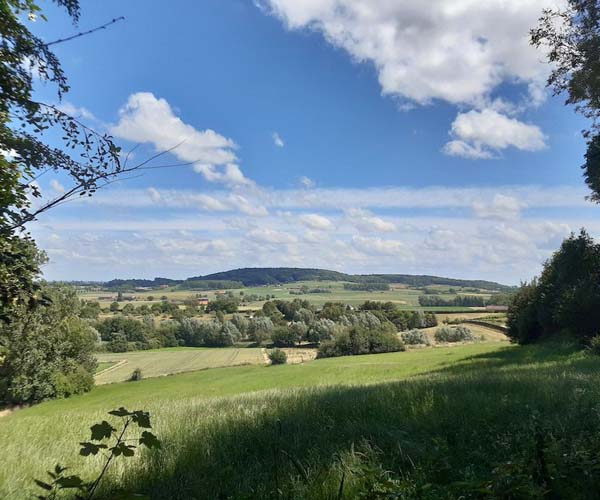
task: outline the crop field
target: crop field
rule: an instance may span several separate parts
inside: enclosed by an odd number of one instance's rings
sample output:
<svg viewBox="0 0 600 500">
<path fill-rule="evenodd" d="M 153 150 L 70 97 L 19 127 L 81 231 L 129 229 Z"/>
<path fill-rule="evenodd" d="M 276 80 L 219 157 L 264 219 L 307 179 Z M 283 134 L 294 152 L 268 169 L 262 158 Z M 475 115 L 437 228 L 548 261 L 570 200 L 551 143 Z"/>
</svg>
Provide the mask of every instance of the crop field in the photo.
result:
<svg viewBox="0 0 600 500">
<path fill-rule="evenodd" d="M 548 445 L 546 457 L 563 477 L 564 498 L 571 498 L 568 488 L 591 488 L 593 479 L 577 473 L 580 460 L 571 461 L 571 447 L 594 456 L 593 446 L 600 434 L 600 423 L 591 408 L 600 400 L 600 362 L 570 345 L 517 347 L 499 343 L 480 343 L 447 348 L 442 347 L 395 353 L 324 359 L 298 365 L 225 367 L 133 382 L 102 385 L 81 396 L 47 402 L 0 419 L 0 441 L 3 445 L 3 459 L 0 465 L 0 498 L 29 499 L 36 490 L 33 481 L 58 462 L 89 479 L 98 469 L 100 459 L 78 457 L 78 443 L 89 436 L 89 425 L 110 418 L 105 412 L 118 406 L 151 411 L 154 431 L 163 442 L 163 449 L 115 462 L 99 498 L 113 498 L 114 488 L 121 484 L 152 499 L 277 498 L 282 490 L 284 499 L 356 498 L 357 488 L 365 490 L 365 478 L 387 484 L 405 469 L 409 482 L 424 477 L 432 489 L 459 494 L 467 487 L 476 488 L 478 478 L 495 478 L 494 474 L 508 474 L 497 479 L 503 484 L 521 471 L 526 479 L 535 459 L 536 430 L 542 426 Z M 452 464 L 452 474 L 441 473 L 443 464 Z M 509 464 L 505 473 L 497 464 Z M 339 496 L 342 476 L 344 487 Z"/>
<path fill-rule="evenodd" d="M 95 379 L 97 385 L 127 381 L 135 368 L 141 368 L 143 377 L 158 377 L 178 373 L 220 367 L 253 364 L 265 364 L 265 358 L 261 348 L 182 348 L 167 348 L 145 351 L 136 351 L 124 353 L 102 353 L 97 355 L 99 364 L 109 364 L 103 371 L 98 371 Z"/>
<path fill-rule="evenodd" d="M 238 296 L 242 293 L 247 296 L 253 295 L 264 296 L 268 295 L 277 299 L 292 300 L 297 297 L 318 306 L 334 301 L 356 306 L 367 300 L 394 302 L 400 309 L 414 309 L 419 308 L 418 297 L 424 293 L 421 289 L 410 288 L 403 285 L 391 284 L 389 291 L 360 291 L 344 289 L 344 282 L 330 281 L 302 281 L 283 285 L 252 287 L 229 290 Z M 143 303 L 151 304 L 157 302 L 164 296 L 171 300 L 183 300 L 198 294 L 214 300 L 217 290 L 207 291 L 181 290 L 174 288 L 169 289 L 135 292 L 136 299 L 133 303 L 137 305 Z M 86 292 L 80 294 L 81 298 L 92 300 L 96 300 L 100 297 L 116 297 L 116 292 Z M 453 289 L 458 295 L 466 293 L 461 287 L 433 286 L 428 288 L 443 293 Z M 422 309 L 437 311 L 453 311 L 460 310 L 469 311 L 470 308 L 452 306 L 448 307 L 441 306 L 437 307 L 427 307 Z M 312 289 L 327 289 L 328 293 L 312 293 L 296 294 L 302 286 Z M 241 309 L 256 309 L 262 307 L 263 301 L 254 301 L 243 305 Z M 486 299 L 490 297 L 490 293 L 478 293 L 468 292 L 469 295 L 478 295 Z M 112 300 L 101 300 L 102 308 L 108 308 Z M 448 300 L 456 295 L 444 295 Z M 148 301 L 149 296 L 154 300 Z"/>
</svg>

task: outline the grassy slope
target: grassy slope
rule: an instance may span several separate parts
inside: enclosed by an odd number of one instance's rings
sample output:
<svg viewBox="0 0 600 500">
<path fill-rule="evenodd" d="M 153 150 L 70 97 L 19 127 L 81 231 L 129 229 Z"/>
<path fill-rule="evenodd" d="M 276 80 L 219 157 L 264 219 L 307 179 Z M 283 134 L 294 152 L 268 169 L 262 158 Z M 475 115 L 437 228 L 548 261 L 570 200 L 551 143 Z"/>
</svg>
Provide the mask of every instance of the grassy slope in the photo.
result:
<svg viewBox="0 0 600 500">
<path fill-rule="evenodd" d="M 217 369 L 139 382 L 98 387 L 90 394 L 68 400 L 49 402 L 0 420 L 0 440 L 4 449 L 0 473 L 0 498 L 27 498 L 23 487 L 56 461 L 71 465 L 76 461 L 77 442 L 86 436 L 85 427 L 101 418 L 104 411 L 121 404 L 149 409 L 155 418 L 157 434 L 164 440 L 164 451 L 147 457 L 137 465 L 130 464 L 122 480 L 159 498 L 273 498 L 276 486 L 293 498 L 335 498 L 342 470 L 346 470 L 345 498 L 355 498 L 356 488 L 365 489 L 364 478 L 383 477 L 379 468 L 410 474 L 408 478 L 442 485 L 446 490 L 453 481 L 493 476 L 501 463 L 521 464 L 527 471 L 537 429 L 554 441 L 548 455 L 555 452 L 558 472 L 565 472 L 562 498 L 586 498 L 564 489 L 572 483 L 582 491 L 598 485 L 564 462 L 572 457 L 571 448 L 578 447 L 577 463 L 597 454 L 600 431 L 597 414 L 600 406 L 600 362 L 566 347 L 517 347 L 498 344 L 483 344 L 370 356 L 321 360 L 301 366 L 264 367 L 254 366 Z M 511 469 L 511 481 L 521 476 Z M 84 462 L 87 473 L 94 463 Z M 299 386 L 306 387 L 298 390 L 280 390 Z M 401 379 L 429 372 L 411 380 Z M 240 394 L 265 389 L 273 391 Z"/>
</svg>

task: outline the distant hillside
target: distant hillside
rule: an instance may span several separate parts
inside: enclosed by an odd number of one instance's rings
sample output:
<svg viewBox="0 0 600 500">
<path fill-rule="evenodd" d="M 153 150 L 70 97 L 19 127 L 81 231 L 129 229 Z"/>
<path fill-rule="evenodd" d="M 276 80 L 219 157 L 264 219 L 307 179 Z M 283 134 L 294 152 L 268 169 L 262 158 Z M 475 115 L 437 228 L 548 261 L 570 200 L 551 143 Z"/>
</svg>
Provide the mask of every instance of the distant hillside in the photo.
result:
<svg viewBox="0 0 600 500">
<path fill-rule="evenodd" d="M 152 280 L 144 279 L 114 279 L 103 284 L 107 288 L 116 289 L 128 289 L 140 287 L 156 288 L 165 285 L 172 286 L 180 283 L 184 280 L 175 280 L 157 277 Z"/>
<path fill-rule="evenodd" d="M 277 267 L 279 268 L 243 268 L 201 276 L 189 278 L 186 282 L 193 281 L 227 281 L 240 282 L 247 286 L 257 286 L 290 283 L 300 281 L 346 281 L 358 283 L 398 283 L 417 287 L 433 285 L 448 285 L 483 289 L 488 290 L 508 290 L 508 286 L 493 282 L 481 280 L 466 280 L 424 275 L 390 274 L 352 275 L 330 270 L 318 269 Z"/>
<path fill-rule="evenodd" d="M 343 281 L 348 280 L 348 275 L 334 271 L 319 269 L 278 267 L 276 268 L 245 268 L 215 273 L 208 275 L 189 278 L 185 281 L 202 281 L 207 280 L 230 281 L 237 281 L 242 283 L 246 286 L 256 286 L 289 283 L 299 281 Z"/>
</svg>

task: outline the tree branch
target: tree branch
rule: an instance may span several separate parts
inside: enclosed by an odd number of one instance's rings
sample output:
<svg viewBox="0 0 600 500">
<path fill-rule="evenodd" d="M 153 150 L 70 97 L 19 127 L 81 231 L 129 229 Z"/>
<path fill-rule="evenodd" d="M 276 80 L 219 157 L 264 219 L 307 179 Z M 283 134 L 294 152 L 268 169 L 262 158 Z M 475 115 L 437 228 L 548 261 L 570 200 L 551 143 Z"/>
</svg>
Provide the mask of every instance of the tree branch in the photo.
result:
<svg viewBox="0 0 600 500">
<path fill-rule="evenodd" d="M 125 19 L 124 15 L 119 17 L 112 20 L 102 25 L 87 31 L 81 32 L 68 37 L 62 39 L 58 39 L 51 42 L 45 43 L 40 44 L 39 46 L 49 47 L 49 46 L 70 41 L 77 38 L 88 35 L 100 30 L 105 29 L 109 26 L 118 22 Z"/>
</svg>

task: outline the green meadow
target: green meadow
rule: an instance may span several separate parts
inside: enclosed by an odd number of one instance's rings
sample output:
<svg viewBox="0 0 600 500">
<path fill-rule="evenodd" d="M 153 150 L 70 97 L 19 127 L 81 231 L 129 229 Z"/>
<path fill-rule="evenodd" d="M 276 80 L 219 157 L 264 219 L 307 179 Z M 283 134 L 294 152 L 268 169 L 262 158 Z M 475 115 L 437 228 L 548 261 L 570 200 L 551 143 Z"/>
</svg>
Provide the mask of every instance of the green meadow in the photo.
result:
<svg viewBox="0 0 600 500">
<path fill-rule="evenodd" d="M 101 492 L 104 498 L 111 498 L 116 488 L 124 485 L 154 499 L 275 498 L 356 498 L 368 491 L 373 494 L 361 498 L 522 498 L 516 493 L 531 490 L 530 498 L 545 498 L 548 490 L 557 498 L 593 498 L 596 478 L 588 473 L 598 462 L 600 443 L 600 362 L 573 347 L 560 344 L 519 347 L 498 343 L 483 343 L 449 347 L 437 347 L 397 353 L 325 359 L 298 365 L 228 367 L 97 387 L 88 394 L 20 410 L 0 420 L 0 441 L 3 445 L 3 459 L 0 468 L 0 498 L 30 498 L 35 489 L 31 480 L 59 462 L 90 478 L 100 465 L 94 459 L 77 457 L 78 443 L 88 438 L 88 426 L 107 417 L 106 411 L 120 406 L 151 411 L 155 432 L 163 442 L 163 448 L 117 464 Z"/>
</svg>

